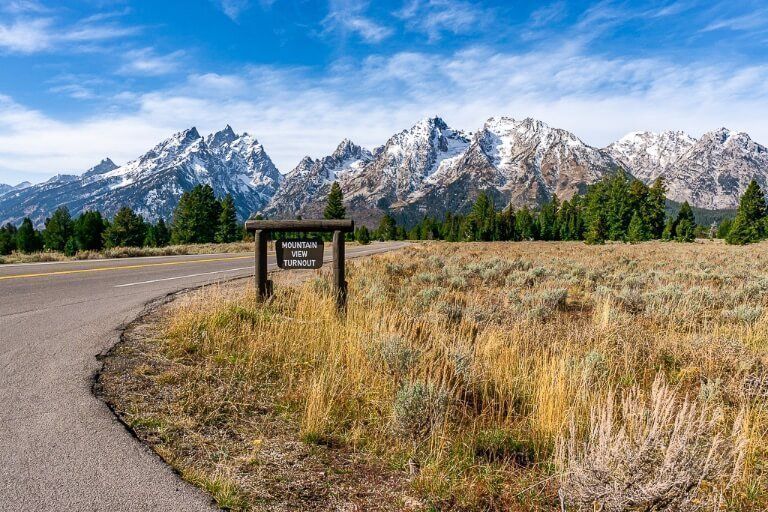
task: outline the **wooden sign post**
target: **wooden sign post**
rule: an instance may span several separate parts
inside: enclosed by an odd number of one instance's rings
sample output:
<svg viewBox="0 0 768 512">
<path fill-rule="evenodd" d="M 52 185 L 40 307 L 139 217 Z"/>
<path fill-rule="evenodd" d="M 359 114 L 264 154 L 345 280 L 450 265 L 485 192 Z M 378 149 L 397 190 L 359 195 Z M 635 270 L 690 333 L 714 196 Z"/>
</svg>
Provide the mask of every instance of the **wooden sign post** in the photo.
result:
<svg viewBox="0 0 768 512">
<path fill-rule="evenodd" d="M 354 230 L 354 221 L 345 220 L 248 220 L 245 225 L 247 231 L 253 231 L 255 236 L 255 275 L 257 296 L 263 301 L 273 295 L 272 281 L 268 279 L 267 245 L 272 232 L 304 232 L 308 233 L 333 232 L 333 285 L 337 304 L 340 309 L 346 308 L 347 284 L 345 278 L 345 247 L 344 234 Z M 321 268 L 323 261 L 323 240 L 315 238 L 294 239 L 280 240 L 276 242 L 276 257 L 279 268 Z"/>
</svg>

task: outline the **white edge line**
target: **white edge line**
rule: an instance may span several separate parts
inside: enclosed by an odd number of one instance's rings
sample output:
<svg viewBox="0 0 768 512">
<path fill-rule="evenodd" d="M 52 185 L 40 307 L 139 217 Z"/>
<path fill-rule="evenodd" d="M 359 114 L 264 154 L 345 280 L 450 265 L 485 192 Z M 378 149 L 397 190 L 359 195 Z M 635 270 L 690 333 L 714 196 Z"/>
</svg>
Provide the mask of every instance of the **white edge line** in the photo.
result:
<svg viewBox="0 0 768 512">
<path fill-rule="evenodd" d="M 249 267 L 244 267 L 208 272 L 179 276 L 170 277 L 138 282 L 123 284 L 119 285 L 115 285 L 114 288 L 118 288 L 134 286 L 174 280 L 188 278 L 231 272 L 245 270 L 254 268 L 252 266 L 247 266 Z"/>
</svg>

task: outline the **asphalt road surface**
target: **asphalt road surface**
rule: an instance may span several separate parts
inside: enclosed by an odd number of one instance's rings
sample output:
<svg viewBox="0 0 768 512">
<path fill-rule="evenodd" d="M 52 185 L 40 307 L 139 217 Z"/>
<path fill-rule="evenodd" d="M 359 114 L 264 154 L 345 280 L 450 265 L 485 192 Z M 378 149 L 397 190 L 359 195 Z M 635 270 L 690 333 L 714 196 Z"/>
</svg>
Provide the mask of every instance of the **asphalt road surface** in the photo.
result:
<svg viewBox="0 0 768 512">
<path fill-rule="evenodd" d="M 116 419 L 106 405 L 91 394 L 92 379 L 101 366 L 96 357 L 118 341 L 120 326 L 138 317 L 147 302 L 182 289 L 253 274 L 253 254 L 222 254 L 36 264 L 0 265 L 0 511 L 184 511 L 215 510 L 208 496 L 184 482 L 148 448 L 134 439 Z M 403 247 L 403 243 L 383 243 L 347 249 L 347 259 Z M 270 268 L 274 268 L 274 255 L 269 255 Z"/>
</svg>

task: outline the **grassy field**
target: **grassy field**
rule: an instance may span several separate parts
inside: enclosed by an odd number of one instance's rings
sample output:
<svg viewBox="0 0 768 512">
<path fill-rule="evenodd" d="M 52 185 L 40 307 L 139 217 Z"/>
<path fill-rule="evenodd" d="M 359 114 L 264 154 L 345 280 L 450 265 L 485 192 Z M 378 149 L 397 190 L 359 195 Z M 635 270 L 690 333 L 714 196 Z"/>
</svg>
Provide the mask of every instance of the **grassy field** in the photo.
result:
<svg viewBox="0 0 768 512">
<path fill-rule="evenodd" d="M 223 244 L 198 244 L 174 245 L 163 247 L 119 247 L 97 251 L 79 251 L 73 256 L 68 256 L 60 252 L 46 251 L 27 254 L 15 252 L 9 255 L 0 256 L 0 264 L 27 263 L 85 260 L 112 258 L 122 258 L 148 256 L 166 256 L 181 255 L 227 253 L 249 252 L 253 250 L 253 242 L 236 242 Z"/>
<path fill-rule="evenodd" d="M 123 407 L 126 420 L 153 441 L 156 451 L 231 509 L 271 510 L 270 500 L 258 495 L 259 434 L 253 419 L 266 409 L 296 425 L 292 435 L 305 446 L 356 454 L 377 462 L 404 483 L 401 492 L 362 509 L 485 510 L 716 510 L 765 511 L 768 505 L 768 244 L 736 248 L 712 242 L 590 246 L 579 243 L 533 243 L 425 244 L 349 265 L 350 300 L 346 317 L 335 313 L 328 278 L 320 276 L 297 286 L 277 286 L 275 299 L 259 305 L 247 286 L 233 293 L 211 287 L 176 303 L 156 345 L 166 369 L 144 372 L 152 392 L 135 393 L 156 405 Z"/>
</svg>

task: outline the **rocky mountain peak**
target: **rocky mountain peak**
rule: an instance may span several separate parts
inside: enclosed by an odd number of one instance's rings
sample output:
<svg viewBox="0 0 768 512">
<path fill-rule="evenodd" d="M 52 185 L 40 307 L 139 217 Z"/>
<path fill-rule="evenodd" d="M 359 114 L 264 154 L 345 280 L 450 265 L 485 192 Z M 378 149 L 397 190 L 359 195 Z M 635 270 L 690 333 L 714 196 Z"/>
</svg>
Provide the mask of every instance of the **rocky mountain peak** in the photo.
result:
<svg viewBox="0 0 768 512">
<path fill-rule="evenodd" d="M 335 150 L 331 156 L 339 160 L 343 160 L 354 157 L 359 157 L 362 148 L 354 143 L 349 139 L 345 137 L 340 143 Z"/>
<path fill-rule="evenodd" d="M 88 177 L 92 176 L 101 175 L 113 171 L 119 167 L 109 158 L 105 158 L 96 165 L 86 171 L 83 175 L 83 177 Z"/>
<path fill-rule="evenodd" d="M 235 141 L 238 137 L 229 124 L 227 124 L 224 129 L 206 136 L 206 143 L 210 148 L 214 149 L 230 144 Z"/>
</svg>

